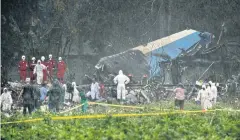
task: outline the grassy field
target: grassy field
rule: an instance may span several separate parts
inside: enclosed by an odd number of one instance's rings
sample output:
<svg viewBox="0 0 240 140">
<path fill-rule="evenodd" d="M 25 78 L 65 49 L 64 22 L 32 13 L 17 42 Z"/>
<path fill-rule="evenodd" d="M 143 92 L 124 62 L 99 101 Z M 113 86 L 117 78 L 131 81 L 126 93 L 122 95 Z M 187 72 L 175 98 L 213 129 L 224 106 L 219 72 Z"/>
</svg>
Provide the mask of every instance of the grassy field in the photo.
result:
<svg viewBox="0 0 240 140">
<path fill-rule="evenodd" d="M 172 114 L 174 110 L 172 102 L 163 102 L 161 103 L 156 103 L 144 106 L 144 109 L 125 109 L 113 107 L 101 107 L 97 105 L 92 106 L 90 109 L 93 113 L 88 113 L 92 115 L 101 113 L 102 114 L 108 114 L 108 116 L 104 118 L 92 119 L 82 119 L 56 120 L 52 120 L 51 117 L 55 116 L 59 116 L 59 114 L 52 114 L 40 112 L 36 112 L 31 116 L 23 117 L 20 113 L 10 118 L 2 118 L 2 122 L 13 121 L 32 118 L 44 118 L 44 121 L 41 121 L 29 123 L 7 124 L 2 124 L 1 137 L 7 139 L 57 139 L 69 139 L 74 140 L 83 139 L 98 140 L 96 139 L 104 140 L 127 139 L 125 140 L 147 139 L 151 140 L 168 139 L 212 139 L 214 140 L 227 139 L 231 140 L 240 138 L 240 111 L 222 111 L 220 110 L 212 112 L 188 113 L 181 112 L 183 113 Z M 167 108 L 166 114 L 157 116 L 124 117 L 114 117 L 110 114 L 121 113 L 133 113 L 137 114 L 148 113 L 164 112 L 163 108 Z M 190 102 L 186 102 L 185 107 L 186 110 L 199 110 L 200 107 Z M 63 114 L 60 116 L 66 116 L 70 115 L 75 116 L 84 114 L 75 111 L 68 114 Z M 216 108 L 219 108 L 223 105 L 219 104 Z"/>
</svg>

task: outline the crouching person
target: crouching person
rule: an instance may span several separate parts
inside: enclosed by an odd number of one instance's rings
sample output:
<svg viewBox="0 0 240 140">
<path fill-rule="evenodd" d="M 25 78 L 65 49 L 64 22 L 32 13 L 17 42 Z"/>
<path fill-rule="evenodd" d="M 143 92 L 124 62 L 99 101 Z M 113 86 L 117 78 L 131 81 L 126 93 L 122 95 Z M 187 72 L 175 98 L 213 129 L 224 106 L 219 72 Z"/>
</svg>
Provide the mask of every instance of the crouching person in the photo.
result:
<svg viewBox="0 0 240 140">
<path fill-rule="evenodd" d="M 183 110 L 184 108 L 184 102 L 185 96 L 185 92 L 184 88 L 182 84 L 179 84 L 179 87 L 174 90 L 175 95 L 176 93 L 175 100 L 175 106 L 180 106 L 180 110 Z"/>
<path fill-rule="evenodd" d="M 12 97 L 10 91 L 9 92 L 7 88 L 4 88 L 3 90 L 3 94 L 1 95 L 0 100 L 2 108 L 2 112 L 5 113 L 9 114 L 11 111 L 11 107 L 13 102 Z"/>
<path fill-rule="evenodd" d="M 55 80 L 51 89 L 47 92 L 47 96 L 49 96 L 49 110 L 53 112 L 59 112 L 59 108 L 62 94 L 62 89 L 61 89 L 59 85 L 58 87 L 58 82 L 59 81 Z"/>
</svg>

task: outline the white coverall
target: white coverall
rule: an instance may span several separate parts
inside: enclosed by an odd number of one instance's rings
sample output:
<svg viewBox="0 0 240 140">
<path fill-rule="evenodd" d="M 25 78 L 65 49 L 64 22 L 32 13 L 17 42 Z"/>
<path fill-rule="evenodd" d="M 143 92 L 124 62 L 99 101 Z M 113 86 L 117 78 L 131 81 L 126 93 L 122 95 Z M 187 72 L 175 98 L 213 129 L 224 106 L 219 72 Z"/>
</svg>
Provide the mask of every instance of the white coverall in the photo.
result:
<svg viewBox="0 0 240 140">
<path fill-rule="evenodd" d="M 10 111 L 11 110 L 11 106 L 13 102 L 11 95 L 12 94 L 8 91 L 6 92 L 5 92 L 1 95 L 0 99 L 2 107 L 2 110 L 5 111 Z"/>
<path fill-rule="evenodd" d="M 208 98 L 208 94 L 207 90 L 201 89 L 198 93 L 197 100 L 200 100 L 201 102 L 201 107 L 203 110 L 208 109 L 208 101 L 209 103 Z"/>
<path fill-rule="evenodd" d="M 76 83 L 74 82 L 72 82 L 72 85 L 74 89 L 73 94 L 73 102 L 77 103 L 81 103 L 80 102 L 79 92 L 76 87 Z"/>
<path fill-rule="evenodd" d="M 100 92 L 99 94 L 100 87 L 98 83 L 96 82 L 94 83 L 92 83 L 91 86 L 91 98 L 94 99 L 98 100 L 99 98 L 99 96 Z"/>
<path fill-rule="evenodd" d="M 67 93 L 67 85 L 65 84 L 64 83 L 62 87 L 65 93 L 64 98 L 65 102 L 64 100 L 65 103 L 69 102 L 70 98 L 71 100 L 71 95 L 68 91 Z"/>
<path fill-rule="evenodd" d="M 117 84 L 118 84 L 117 87 L 117 99 L 121 99 L 125 100 L 126 96 L 125 98 L 125 84 L 127 84 L 131 81 L 130 80 L 127 76 L 123 74 L 122 70 L 119 71 L 119 75 L 117 75 L 114 79 L 114 83 Z"/>
<path fill-rule="evenodd" d="M 212 94 L 211 88 L 209 85 L 206 90 L 207 92 L 208 97 L 207 102 L 207 108 L 212 108 L 212 102 L 211 101 L 213 97 L 213 92 Z"/>
<path fill-rule="evenodd" d="M 215 105 L 216 104 L 217 96 L 217 88 L 214 83 L 213 83 L 211 87 L 212 97 L 212 104 Z"/>
<path fill-rule="evenodd" d="M 37 84 L 42 84 L 43 78 L 43 69 L 46 69 L 46 66 L 42 64 L 39 64 L 39 60 L 38 63 L 35 67 L 34 69 L 34 73 L 32 74 L 37 74 Z"/>
</svg>

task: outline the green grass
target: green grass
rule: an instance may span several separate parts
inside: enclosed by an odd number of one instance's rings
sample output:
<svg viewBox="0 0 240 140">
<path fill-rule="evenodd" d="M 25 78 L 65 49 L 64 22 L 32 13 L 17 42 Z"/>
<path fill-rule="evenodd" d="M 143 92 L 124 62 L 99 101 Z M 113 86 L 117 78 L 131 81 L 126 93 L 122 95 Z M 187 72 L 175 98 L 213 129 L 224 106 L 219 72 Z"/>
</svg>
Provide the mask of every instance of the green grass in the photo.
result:
<svg viewBox="0 0 240 140">
<path fill-rule="evenodd" d="M 50 114 L 45 114 L 41 112 L 37 112 L 33 114 L 32 118 L 37 118 L 42 117 L 46 119 L 43 121 L 32 123 L 27 123 L 2 125 L 1 133 L 3 138 L 10 139 L 29 139 L 33 140 L 42 139 L 64 139 L 77 140 L 82 139 L 99 140 L 124 139 L 128 140 L 145 139 L 153 140 L 175 139 L 211 139 L 215 140 L 226 139 L 240 139 L 240 112 L 226 111 L 215 111 L 217 112 L 182 114 L 171 114 L 159 116 L 128 117 L 110 117 L 99 119 L 76 119 L 61 121 L 54 121 L 49 118 L 56 115 Z M 134 110 L 114 108 L 107 108 L 99 107 L 93 109 L 96 111 L 92 114 L 98 114 L 99 112 L 106 113 L 105 110 L 109 113 L 137 113 L 158 112 L 160 111 L 149 110 L 153 107 L 160 108 L 166 108 L 173 109 L 173 104 L 169 103 L 156 104 L 145 105 L 145 110 Z M 11 121 L 22 119 L 29 119 L 29 117 L 24 117 L 18 113 L 16 116 L 9 118 L 2 118 L 2 122 Z M 192 110 L 199 109 L 199 106 L 191 103 L 190 101 L 185 104 L 185 109 Z M 80 113 L 74 113 L 71 115 L 83 115 Z"/>
</svg>

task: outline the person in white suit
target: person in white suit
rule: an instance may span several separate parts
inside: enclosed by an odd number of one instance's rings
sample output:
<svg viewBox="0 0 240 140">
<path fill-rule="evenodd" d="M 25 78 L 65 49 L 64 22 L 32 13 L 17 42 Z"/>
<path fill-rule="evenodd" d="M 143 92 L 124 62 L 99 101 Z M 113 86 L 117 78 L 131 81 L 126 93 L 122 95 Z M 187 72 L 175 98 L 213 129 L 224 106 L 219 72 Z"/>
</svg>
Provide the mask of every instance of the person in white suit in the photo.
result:
<svg viewBox="0 0 240 140">
<path fill-rule="evenodd" d="M 2 107 L 2 111 L 8 113 L 10 110 L 11 112 L 11 107 L 13 102 L 11 94 L 11 92 L 6 89 L 8 88 L 4 88 L 3 91 L 2 95 L 0 96 L 0 100 Z"/>
<path fill-rule="evenodd" d="M 211 85 L 212 99 L 213 100 L 211 100 L 213 105 L 215 105 L 217 100 L 217 91 L 218 93 L 217 88 L 215 83 L 212 83 Z"/>
<path fill-rule="evenodd" d="M 202 111 L 203 110 L 207 110 L 208 108 L 208 92 L 205 85 L 203 85 L 201 90 L 199 90 L 197 98 L 197 100 L 200 100 L 201 104 Z"/>
<path fill-rule="evenodd" d="M 125 98 L 125 92 L 126 92 L 125 88 L 125 84 L 127 84 L 131 81 L 130 80 L 127 76 L 123 74 L 122 70 L 119 70 L 119 74 L 114 78 L 114 83 L 117 84 L 117 99 L 119 100 L 123 99 L 121 100 L 125 100 L 126 96 Z"/>
<path fill-rule="evenodd" d="M 99 85 L 97 81 L 96 83 L 96 79 L 93 79 L 91 86 L 91 98 L 92 100 L 96 100 L 100 99 L 99 96 L 100 92 L 99 89 L 100 91 L 100 86 Z"/>
<path fill-rule="evenodd" d="M 72 99 L 74 103 L 80 103 L 80 99 L 79 92 L 77 89 L 76 84 L 76 82 L 72 82 L 72 85 L 74 89 L 73 92 L 73 99 Z"/>
<path fill-rule="evenodd" d="M 47 68 L 45 65 L 41 64 L 41 62 L 42 61 L 38 60 L 36 66 L 35 66 L 33 74 L 37 74 L 37 84 L 42 84 L 43 82 L 43 70 Z"/>
</svg>

